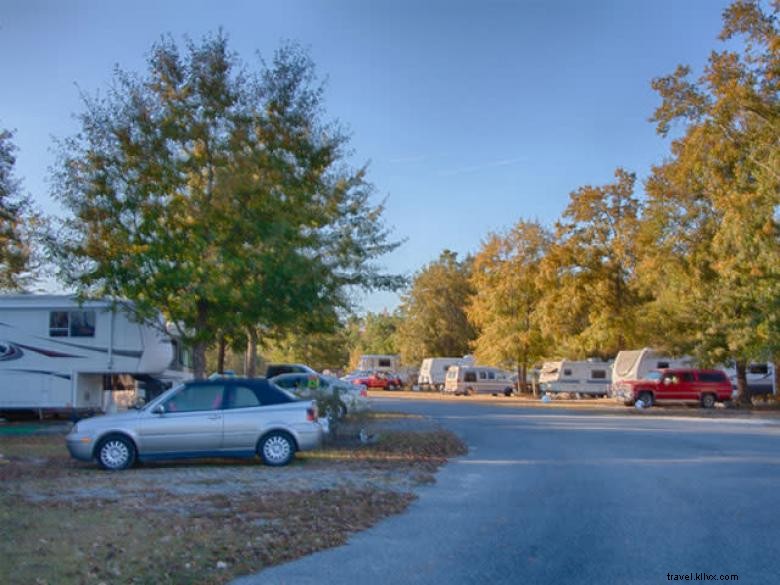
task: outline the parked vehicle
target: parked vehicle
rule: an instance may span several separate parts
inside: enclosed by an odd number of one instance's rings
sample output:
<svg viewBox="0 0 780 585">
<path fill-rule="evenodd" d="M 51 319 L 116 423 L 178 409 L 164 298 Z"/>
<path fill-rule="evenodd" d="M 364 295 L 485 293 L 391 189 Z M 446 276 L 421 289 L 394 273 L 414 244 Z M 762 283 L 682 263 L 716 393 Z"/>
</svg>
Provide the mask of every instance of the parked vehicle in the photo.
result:
<svg viewBox="0 0 780 585">
<path fill-rule="evenodd" d="M 417 384 L 424 390 L 433 389 L 443 391 L 446 378 L 446 372 L 451 366 L 458 365 L 473 365 L 473 357 L 469 356 L 465 356 L 461 358 L 453 357 L 435 357 L 425 358 L 422 362 L 417 380 Z"/>
<path fill-rule="evenodd" d="M 772 364 L 768 363 L 752 363 L 747 366 L 746 376 L 748 388 L 752 396 L 759 395 L 770 395 L 774 393 L 775 378 L 776 372 Z M 732 384 L 732 388 L 736 391 L 737 387 L 737 375 L 736 368 L 732 366 L 724 369 L 728 376 Z"/>
<path fill-rule="evenodd" d="M 613 394 L 627 405 L 632 405 L 640 400 L 645 407 L 662 402 L 690 402 L 697 403 L 706 408 L 711 408 L 718 402 L 729 400 L 732 394 L 732 386 L 725 372 L 716 369 L 673 368 L 650 371 L 642 380 L 623 380 L 613 387 Z"/>
<path fill-rule="evenodd" d="M 569 393 L 596 396 L 606 396 L 610 390 L 612 363 L 596 360 L 575 361 L 570 360 L 544 362 L 539 375 L 539 382 L 541 391 L 547 393 Z"/>
<path fill-rule="evenodd" d="M 391 372 L 377 371 L 372 372 L 365 372 L 350 378 L 351 384 L 362 385 L 370 389 L 373 388 L 387 390 L 399 390 L 403 385 L 403 381 L 400 376 Z"/>
<path fill-rule="evenodd" d="M 293 373 L 298 373 L 318 375 L 316 371 L 310 367 L 304 364 L 269 364 L 266 369 L 264 377 L 268 379 L 284 374 Z"/>
<path fill-rule="evenodd" d="M 396 355 L 374 354 L 368 354 L 360 356 L 357 368 L 359 370 L 369 371 L 394 372 L 398 370 L 400 366 L 400 356 Z"/>
<path fill-rule="evenodd" d="M 23 412 L 34 412 L 38 415 L 64 413 L 108 412 L 128 407 L 140 398 L 151 400 L 173 385 L 191 377 L 191 356 L 189 351 L 171 331 L 159 314 L 151 321 L 141 321 L 134 316 L 132 303 L 106 300 L 96 300 L 79 303 L 75 297 L 64 295 L 0 295 L 0 413 L 9 416 Z"/>
<path fill-rule="evenodd" d="M 513 392 L 513 387 L 511 379 L 511 374 L 498 368 L 486 366 L 465 366 L 460 365 L 450 367 L 447 372 L 444 391 L 458 395 L 489 394 L 503 394 L 509 397 Z"/>
<path fill-rule="evenodd" d="M 362 411 L 368 408 L 368 398 L 366 386 L 361 384 L 357 385 L 340 380 L 336 378 L 315 374 L 288 373 L 280 375 L 269 379 L 270 382 L 290 392 L 300 399 L 315 399 L 319 393 L 335 397 L 338 401 L 337 412 L 333 413 L 340 419 L 348 413 Z"/>
<path fill-rule="evenodd" d="M 85 461 L 96 460 L 100 467 L 110 470 L 127 469 L 137 460 L 165 459 L 212 456 L 229 457 L 252 457 L 258 454 L 264 463 L 273 466 L 285 465 L 292 460 L 296 451 L 313 449 L 321 444 L 323 430 L 317 421 L 318 411 L 315 401 L 301 401 L 262 378 L 246 379 L 225 378 L 214 380 L 190 381 L 171 389 L 139 410 L 84 419 L 76 424 L 66 438 L 68 450 L 74 458 Z"/>
</svg>

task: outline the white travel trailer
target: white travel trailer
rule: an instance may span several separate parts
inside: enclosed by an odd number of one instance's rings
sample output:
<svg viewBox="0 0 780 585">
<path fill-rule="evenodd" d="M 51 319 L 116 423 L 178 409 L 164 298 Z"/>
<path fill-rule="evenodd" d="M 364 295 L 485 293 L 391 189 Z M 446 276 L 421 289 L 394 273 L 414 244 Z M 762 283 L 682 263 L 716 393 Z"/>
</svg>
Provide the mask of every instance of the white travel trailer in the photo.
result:
<svg viewBox="0 0 780 585">
<path fill-rule="evenodd" d="M 668 356 L 659 351 L 649 348 L 644 348 L 640 350 L 619 351 L 615 359 L 612 371 L 612 384 L 614 385 L 625 380 L 633 380 L 642 379 L 652 370 L 666 368 L 678 368 L 691 367 L 695 366 L 695 360 L 689 356 L 674 358 Z"/>
<path fill-rule="evenodd" d="M 367 354 L 360 357 L 357 369 L 360 370 L 373 371 L 394 372 L 398 371 L 400 364 L 400 356 L 396 355 L 375 355 Z"/>
<path fill-rule="evenodd" d="M 581 361 L 562 360 L 544 362 L 539 375 L 539 383 L 542 392 L 557 393 L 568 393 L 595 396 L 605 396 L 609 393 L 612 367 L 611 363 L 598 360 L 587 360 Z"/>
<path fill-rule="evenodd" d="M 189 352 L 174 338 L 166 333 L 162 318 L 155 324 L 141 323 L 132 317 L 129 304 L 101 300 L 79 303 L 74 297 L 62 295 L 0 295 L 0 412 L 9 415 L 23 411 L 32 411 L 39 414 L 108 411 L 125 407 L 139 397 L 149 399 L 173 383 L 191 377 Z"/>
<path fill-rule="evenodd" d="M 425 358 L 422 362 L 417 381 L 418 385 L 424 389 L 430 389 L 443 390 L 445 382 L 447 370 L 452 366 L 459 365 L 474 365 L 474 360 L 472 356 L 465 356 L 461 358 L 453 357 L 437 357 Z"/>
</svg>

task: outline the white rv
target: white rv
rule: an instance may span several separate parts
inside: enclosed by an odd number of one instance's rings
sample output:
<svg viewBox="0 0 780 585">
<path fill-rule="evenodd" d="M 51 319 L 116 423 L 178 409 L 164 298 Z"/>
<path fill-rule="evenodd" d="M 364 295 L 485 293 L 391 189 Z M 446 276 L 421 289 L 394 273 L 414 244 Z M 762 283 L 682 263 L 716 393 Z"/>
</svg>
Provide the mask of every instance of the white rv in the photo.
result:
<svg viewBox="0 0 780 585">
<path fill-rule="evenodd" d="M 616 356 L 612 370 L 612 382 L 613 386 L 625 380 L 632 380 L 643 379 L 651 371 L 657 369 L 694 367 L 695 361 L 691 356 L 684 356 L 677 358 L 672 358 L 659 351 L 649 348 L 638 350 L 620 351 Z"/>
<path fill-rule="evenodd" d="M 452 366 L 459 365 L 474 365 L 474 360 L 472 356 L 465 356 L 461 358 L 451 357 L 439 357 L 425 358 L 422 362 L 419 373 L 417 382 L 420 387 L 424 389 L 430 389 L 443 390 L 445 382 L 447 370 Z"/>
<path fill-rule="evenodd" d="M 392 372 L 397 372 L 400 365 L 400 357 L 397 355 L 375 355 L 367 354 L 360 357 L 357 370 Z"/>
<path fill-rule="evenodd" d="M 542 392 L 557 393 L 568 393 L 595 396 L 606 396 L 609 392 L 612 367 L 611 363 L 598 360 L 587 360 L 581 361 L 562 360 L 544 362 L 539 375 L 539 383 Z"/>
<path fill-rule="evenodd" d="M 153 324 L 142 323 L 134 319 L 128 310 L 133 305 L 102 300 L 79 303 L 74 297 L 62 295 L 0 295 L 0 411 L 6 414 L 24 411 L 59 413 L 109 411 L 125 407 L 139 397 L 149 399 L 173 383 L 191 377 L 189 354 L 178 341 L 166 333 L 163 320 Z"/>
</svg>

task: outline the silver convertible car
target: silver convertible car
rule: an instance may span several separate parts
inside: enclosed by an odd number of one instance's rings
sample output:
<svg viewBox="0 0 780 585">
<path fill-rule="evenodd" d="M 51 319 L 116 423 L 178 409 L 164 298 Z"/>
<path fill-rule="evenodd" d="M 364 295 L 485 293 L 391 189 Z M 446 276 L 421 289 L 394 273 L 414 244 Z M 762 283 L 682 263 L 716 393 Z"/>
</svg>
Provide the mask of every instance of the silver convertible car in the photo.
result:
<svg viewBox="0 0 780 585">
<path fill-rule="evenodd" d="M 66 437 L 67 447 L 74 458 L 85 461 L 95 460 L 103 469 L 120 470 L 132 466 L 136 460 L 168 459 L 194 457 L 251 457 L 258 455 L 267 465 L 278 466 L 290 463 L 296 451 L 314 449 L 321 444 L 323 430 L 319 423 L 316 404 L 312 401 L 301 401 L 262 378 L 248 379 L 237 378 L 187 382 L 169 390 L 139 410 L 85 419 L 78 422 Z"/>
</svg>

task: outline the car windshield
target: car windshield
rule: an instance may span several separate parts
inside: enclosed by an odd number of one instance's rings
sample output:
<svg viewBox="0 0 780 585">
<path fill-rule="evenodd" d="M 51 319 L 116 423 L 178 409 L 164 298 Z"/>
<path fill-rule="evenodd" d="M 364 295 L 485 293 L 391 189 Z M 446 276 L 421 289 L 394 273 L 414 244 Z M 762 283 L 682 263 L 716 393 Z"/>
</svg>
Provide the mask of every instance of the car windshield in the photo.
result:
<svg viewBox="0 0 780 585">
<path fill-rule="evenodd" d="M 649 372 L 643 378 L 647 380 L 658 381 L 661 379 L 662 374 L 660 371 L 654 370 Z"/>
</svg>

